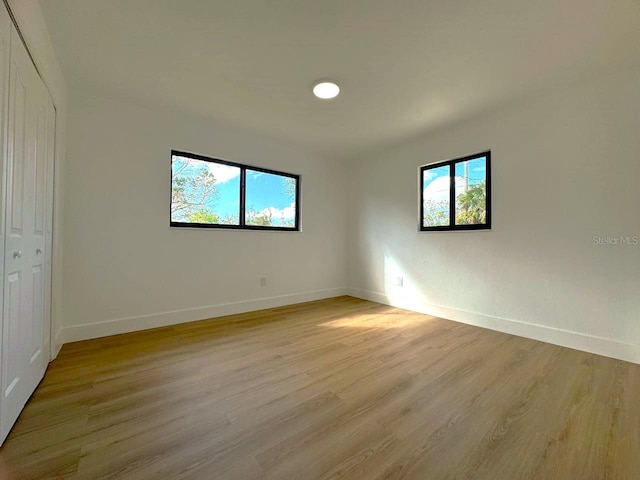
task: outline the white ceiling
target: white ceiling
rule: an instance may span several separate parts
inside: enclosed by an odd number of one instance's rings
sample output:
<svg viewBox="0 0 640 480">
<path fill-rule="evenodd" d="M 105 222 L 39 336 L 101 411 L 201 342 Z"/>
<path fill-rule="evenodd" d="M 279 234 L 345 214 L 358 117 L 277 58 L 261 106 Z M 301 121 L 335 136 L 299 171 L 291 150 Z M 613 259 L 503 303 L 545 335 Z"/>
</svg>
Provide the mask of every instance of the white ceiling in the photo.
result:
<svg viewBox="0 0 640 480">
<path fill-rule="evenodd" d="M 326 155 L 348 157 L 414 136 L 504 103 L 512 99 L 607 70 L 640 64 L 640 2 L 634 0 L 170 0 L 39 0 L 69 86 L 144 103 L 152 103 L 204 115 L 303 146 Z M 334 78 L 343 90 L 336 100 L 319 101 L 310 94 L 315 80 Z"/>
</svg>

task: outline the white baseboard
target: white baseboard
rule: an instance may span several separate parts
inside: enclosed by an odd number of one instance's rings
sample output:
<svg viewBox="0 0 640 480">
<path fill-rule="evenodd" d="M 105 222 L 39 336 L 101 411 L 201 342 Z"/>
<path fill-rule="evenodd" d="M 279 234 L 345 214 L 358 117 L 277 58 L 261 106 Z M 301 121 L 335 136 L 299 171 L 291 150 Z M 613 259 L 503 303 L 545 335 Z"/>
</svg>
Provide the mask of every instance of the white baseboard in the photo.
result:
<svg viewBox="0 0 640 480">
<path fill-rule="evenodd" d="M 347 289 L 343 288 L 328 289 L 259 299 L 180 310 L 117 319 L 93 323 L 64 327 L 63 337 L 65 343 L 96 338 L 142 330 L 184 323 L 217 317 L 289 305 L 339 296 L 347 294 Z"/>
<path fill-rule="evenodd" d="M 579 350 L 640 364 L 640 345 L 625 343 L 613 339 L 598 337 L 561 329 L 509 319 L 491 316 L 463 310 L 421 302 L 417 303 L 404 299 L 392 299 L 385 294 L 366 290 L 352 288 L 348 290 L 348 294 L 352 296 L 388 305 L 476 326 Z"/>
</svg>

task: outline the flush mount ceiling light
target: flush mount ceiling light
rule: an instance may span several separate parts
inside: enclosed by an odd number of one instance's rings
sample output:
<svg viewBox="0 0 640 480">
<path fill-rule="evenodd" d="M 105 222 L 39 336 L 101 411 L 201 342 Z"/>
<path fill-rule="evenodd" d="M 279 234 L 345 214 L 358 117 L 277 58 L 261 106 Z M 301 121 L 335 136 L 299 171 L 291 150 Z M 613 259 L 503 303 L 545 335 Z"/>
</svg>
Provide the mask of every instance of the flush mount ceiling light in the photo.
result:
<svg viewBox="0 0 640 480">
<path fill-rule="evenodd" d="M 315 96 L 321 99 L 332 99 L 336 97 L 340 93 L 340 89 L 338 85 L 331 81 L 323 81 L 316 84 L 313 89 L 313 92 Z"/>
</svg>

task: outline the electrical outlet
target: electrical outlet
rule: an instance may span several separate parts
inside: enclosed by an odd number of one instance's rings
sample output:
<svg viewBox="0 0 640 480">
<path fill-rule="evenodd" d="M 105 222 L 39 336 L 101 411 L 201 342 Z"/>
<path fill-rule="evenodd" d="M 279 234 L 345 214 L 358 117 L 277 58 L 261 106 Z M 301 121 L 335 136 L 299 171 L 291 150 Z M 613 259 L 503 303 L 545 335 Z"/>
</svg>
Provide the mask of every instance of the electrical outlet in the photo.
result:
<svg viewBox="0 0 640 480">
<path fill-rule="evenodd" d="M 267 277 L 260 277 L 260 286 L 262 287 L 266 287 L 267 285 Z"/>
<path fill-rule="evenodd" d="M 400 286 L 399 287 L 403 286 L 403 278 L 402 276 L 398 276 L 397 278 L 396 276 L 396 286 Z"/>
</svg>

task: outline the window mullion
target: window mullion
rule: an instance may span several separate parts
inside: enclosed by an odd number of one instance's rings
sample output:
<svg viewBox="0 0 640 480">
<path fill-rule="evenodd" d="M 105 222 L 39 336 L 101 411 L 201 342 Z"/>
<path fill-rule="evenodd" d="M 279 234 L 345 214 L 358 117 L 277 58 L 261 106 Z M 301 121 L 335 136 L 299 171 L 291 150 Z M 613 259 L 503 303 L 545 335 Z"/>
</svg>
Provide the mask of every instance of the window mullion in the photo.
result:
<svg viewBox="0 0 640 480">
<path fill-rule="evenodd" d="M 240 211 L 239 226 L 245 226 L 245 217 L 246 195 L 246 168 L 242 167 L 240 174 Z"/>
<path fill-rule="evenodd" d="M 449 202 L 450 210 L 449 227 L 452 228 L 455 226 L 455 163 L 451 163 L 449 166 L 450 170 L 450 191 Z"/>
</svg>

